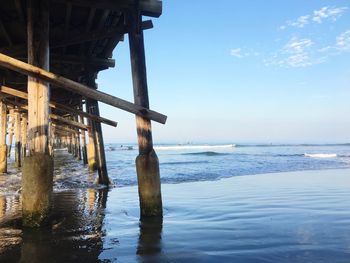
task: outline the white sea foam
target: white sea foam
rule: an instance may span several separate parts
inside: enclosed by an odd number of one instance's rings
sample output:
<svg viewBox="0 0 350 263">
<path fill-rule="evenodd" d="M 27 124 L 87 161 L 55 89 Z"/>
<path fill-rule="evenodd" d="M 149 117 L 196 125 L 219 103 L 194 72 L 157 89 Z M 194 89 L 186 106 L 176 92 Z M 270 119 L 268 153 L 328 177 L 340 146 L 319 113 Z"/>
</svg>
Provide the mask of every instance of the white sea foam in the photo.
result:
<svg viewBox="0 0 350 263">
<path fill-rule="evenodd" d="M 217 149 L 227 149 L 235 147 L 235 144 L 229 144 L 225 145 L 185 145 L 167 146 L 155 146 L 154 149 L 157 150 L 175 150 L 173 151 L 182 150 L 198 150 Z"/>
<path fill-rule="evenodd" d="M 337 154 L 331 153 L 332 154 L 319 153 L 315 154 L 311 154 L 305 153 L 304 155 L 305 157 L 316 158 L 336 158 L 337 156 Z"/>
</svg>

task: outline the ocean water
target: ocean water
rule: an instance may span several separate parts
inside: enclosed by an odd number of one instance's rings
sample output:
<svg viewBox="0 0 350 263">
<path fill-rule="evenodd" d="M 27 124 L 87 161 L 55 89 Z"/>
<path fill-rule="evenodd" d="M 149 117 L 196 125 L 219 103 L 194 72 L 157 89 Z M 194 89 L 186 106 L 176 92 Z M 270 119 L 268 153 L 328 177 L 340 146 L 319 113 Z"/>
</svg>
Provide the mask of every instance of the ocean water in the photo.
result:
<svg viewBox="0 0 350 263">
<path fill-rule="evenodd" d="M 9 174 L 0 176 L 0 262 L 219 262 L 350 262 L 350 237 L 348 229 L 350 222 L 350 145 L 158 145 L 156 149 L 160 162 L 164 217 L 140 220 L 134 161 L 138 152 L 133 145 L 106 144 L 109 175 L 114 183 L 114 187 L 107 189 L 96 184 L 96 173 L 89 173 L 84 165 L 62 149 L 55 152 L 54 193 L 51 224 L 46 228 L 39 230 L 22 229 L 21 222 L 20 170 L 10 165 Z"/>
<path fill-rule="evenodd" d="M 201 145 L 156 145 L 155 148 L 160 162 L 161 182 L 171 184 L 202 181 L 209 181 L 238 176 L 246 176 L 269 173 L 312 170 L 350 168 L 350 144 L 314 145 L 285 145 L 243 144 L 239 145 L 231 144 L 203 144 Z M 137 185 L 137 180 L 135 164 L 135 159 L 138 154 L 137 145 L 131 144 L 107 144 L 105 146 L 108 171 L 110 178 L 115 185 L 120 187 Z M 56 149 L 54 189 L 58 191 L 80 188 L 94 187 L 96 179 L 96 173 L 88 173 L 84 165 L 68 155 L 63 154 L 67 149 Z M 0 193 L 15 193 L 20 191 L 21 171 L 10 164 L 8 176 L 0 176 L 0 183 L 4 186 L 0 188 Z M 10 162 L 14 162 L 14 151 L 12 153 Z"/>
<path fill-rule="evenodd" d="M 214 180 L 236 176 L 251 175 L 268 173 L 341 168 L 350 168 L 350 144 L 316 145 L 283 145 L 245 144 L 237 145 L 233 144 L 209 145 L 204 144 L 202 145 L 157 145 L 155 149 L 159 158 L 161 173 L 161 179 L 163 183 L 177 183 L 201 181 Z M 133 145 L 106 144 L 108 169 L 110 176 L 117 185 L 121 186 L 137 184 L 135 175 L 134 160 L 137 155 L 137 146 Z"/>
</svg>

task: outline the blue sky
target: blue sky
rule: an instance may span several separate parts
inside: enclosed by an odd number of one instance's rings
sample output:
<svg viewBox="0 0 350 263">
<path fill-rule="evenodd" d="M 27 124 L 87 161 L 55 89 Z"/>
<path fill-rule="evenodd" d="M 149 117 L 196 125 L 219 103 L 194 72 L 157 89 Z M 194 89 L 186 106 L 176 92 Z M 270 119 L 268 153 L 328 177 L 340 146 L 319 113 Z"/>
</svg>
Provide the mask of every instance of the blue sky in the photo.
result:
<svg viewBox="0 0 350 263">
<path fill-rule="evenodd" d="M 319 1 L 308 0 L 278 1 L 266 0 L 244 1 L 222 0 L 213 5 L 213 1 L 185 0 L 168 1 L 163 0 L 163 15 L 158 19 L 153 19 L 154 28 L 144 32 L 145 38 L 149 93 L 151 108 L 168 116 L 167 125 L 161 125 L 153 122 L 154 143 L 217 142 L 259 142 L 268 143 L 291 142 L 327 143 L 334 142 L 350 142 L 350 1 Z M 99 89 L 133 102 L 130 62 L 127 37 L 116 48 L 113 55 L 116 60 L 116 67 L 100 73 L 98 79 Z M 106 142 L 136 142 L 135 117 L 131 114 L 101 104 L 101 115 L 119 121 L 119 128 L 103 127 Z"/>
</svg>

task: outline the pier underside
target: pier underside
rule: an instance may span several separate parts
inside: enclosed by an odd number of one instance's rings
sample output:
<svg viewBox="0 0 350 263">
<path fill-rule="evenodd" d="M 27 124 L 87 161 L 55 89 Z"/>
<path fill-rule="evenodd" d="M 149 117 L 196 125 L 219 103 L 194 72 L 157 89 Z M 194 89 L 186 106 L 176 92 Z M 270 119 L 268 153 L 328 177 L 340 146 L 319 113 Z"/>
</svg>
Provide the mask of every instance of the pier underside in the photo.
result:
<svg viewBox="0 0 350 263">
<path fill-rule="evenodd" d="M 139 184 L 141 216 L 162 216 L 162 208 L 158 160 L 153 148 L 151 120 L 165 124 L 166 116 L 150 109 L 148 94 L 143 31 L 153 27 L 152 20 L 143 20 L 143 16 L 160 17 L 162 10 L 162 2 L 155 0 L 104 0 L 100 1 L 62 0 L 3 0 L 0 7 L 0 172 L 7 173 L 7 158 L 11 151 L 11 146 L 15 141 L 15 158 L 17 167 L 23 167 L 22 202 L 23 213 L 28 220 L 23 221 L 26 226 L 42 226 L 49 216 L 51 205 L 52 183 L 52 157 L 55 147 L 64 147 L 78 159 L 87 164 L 87 170 L 98 170 L 98 183 L 108 186 L 109 182 L 101 123 L 116 127 L 118 122 L 100 116 L 99 103 L 105 103 L 136 115 L 136 124 L 140 152 L 136 162 Z M 99 72 L 116 66 L 111 54 L 118 43 L 124 40 L 125 34 L 129 36 L 131 67 L 133 79 L 134 102 L 129 102 L 120 98 L 114 94 L 108 94 L 98 91 L 96 80 Z"/>
</svg>

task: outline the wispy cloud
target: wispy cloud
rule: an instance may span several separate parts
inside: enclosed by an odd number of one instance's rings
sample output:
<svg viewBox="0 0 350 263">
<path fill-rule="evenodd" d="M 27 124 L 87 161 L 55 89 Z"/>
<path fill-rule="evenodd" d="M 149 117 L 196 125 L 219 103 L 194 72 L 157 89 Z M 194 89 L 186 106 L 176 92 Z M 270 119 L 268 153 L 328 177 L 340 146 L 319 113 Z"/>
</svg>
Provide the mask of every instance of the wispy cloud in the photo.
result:
<svg viewBox="0 0 350 263">
<path fill-rule="evenodd" d="M 296 68 L 297 67 L 305 67 L 313 65 L 308 54 L 306 53 L 297 53 L 299 54 L 295 54 L 288 57 L 283 61 L 285 65 Z"/>
<path fill-rule="evenodd" d="M 231 56 L 238 57 L 236 58 L 241 58 L 249 56 L 251 54 L 248 52 L 243 52 L 241 48 L 234 48 L 236 49 L 231 49 L 231 53 L 230 51 Z"/>
<path fill-rule="evenodd" d="M 309 54 L 309 50 L 312 45 L 314 44 L 312 40 L 310 39 L 300 39 L 293 37 L 283 48 L 281 54 L 282 57 L 285 56 L 280 62 L 280 64 L 285 66 L 292 67 L 304 67 L 311 66 L 312 64 Z"/>
<path fill-rule="evenodd" d="M 309 24 L 311 16 L 309 15 L 306 15 L 298 17 L 295 21 L 288 21 L 287 24 L 289 26 L 302 28 L 306 25 Z"/>
<path fill-rule="evenodd" d="M 339 35 L 336 40 L 336 48 L 340 51 L 350 51 L 350 30 L 348 30 Z"/>
<path fill-rule="evenodd" d="M 350 51 L 350 30 L 346 30 L 348 31 L 343 32 L 336 37 L 335 42 L 330 45 L 328 45 L 317 50 L 320 53 L 324 53 L 330 55 L 338 55 L 344 53 L 342 52 L 346 52 Z"/>
<path fill-rule="evenodd" d="M 281 31 L 289 27 L 295 27 L 302 28 L 309 24 L 314 23 L 320 24 L 324 21 L 330 21 L 335 22 L 340 17 L 341 17 L 348 8 L 349 7 L 330 7 L 327 6 L 323 7 L 318 10 L 314 10 L 311 14 L 303 15 L 294 20 L 287 21 L 285 25 L 280 26 Z"/>
<path fill-rule="evenodd" d="M 319 10 L 315 10 L 313 13 L 312 21 L 316 22 L 317 23 L 321 23 L 325 20 L 330 19 L 334 22 L 349 8 L 345 7 L 333 8 L 327 7 L 323 7 Z"/>
<path fill-rule="evenodd" d="M 313 45 L 313 41 L 310 39 L 299 39 L 295 37 L 294 37 L 284 46 L 284 50 L 288 53 L 296 54 L 304 53 L 306 49 L 312 46 Z"/>
<path fill-rule="evenodd" d="M 235 48 L 237 49 L 232 49 L 231 52 L 231 56 L 237 57 L 238 58 L 242 58 L 243 56 L 241 53 L 241 49 L 239 48 Z"/>
<path fill-rule="evenodd" d="M 310 54 L 311 48 L 314 44 L 312 40 L 307 38 L 301 39 L 293 37 L 284 45 L 282 49 L 281 49 L 272 56 L 271 59 L 265 61 L 265 65 L 269 66 L 270 65 L 275 65 L 283 67 L 290 67 L 294 68 L 310 66 L 320 62 L 311 58 Z"/>
</svg>

